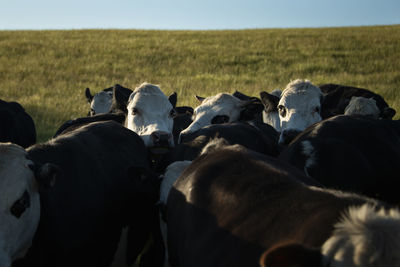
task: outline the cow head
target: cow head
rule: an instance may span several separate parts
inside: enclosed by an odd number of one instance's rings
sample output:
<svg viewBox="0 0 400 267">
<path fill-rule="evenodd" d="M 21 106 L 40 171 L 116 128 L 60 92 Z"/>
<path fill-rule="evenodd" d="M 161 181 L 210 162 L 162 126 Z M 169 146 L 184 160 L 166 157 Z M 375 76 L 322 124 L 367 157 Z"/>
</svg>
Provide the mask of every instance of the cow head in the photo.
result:
<svg viewBox="0 0 400 267">
<path fill-rule="evenodd" d="M 127 108 L 127 115 L 125 125 L 127 128 L 137 133 L 144 141 L 145 145 L 155 151 L 160 148 L 169 148 L 174 147 L 173 134 L 172 136 L 173 120 L 176 115 L 174 107 L 164 93 L 160 89 L 158 86 L 147 83 L 144 83 L 137 88 L 136 88 L 129 98 Z"/>
<path fill-rule="evenodd" d="M 357 97 L 353 96 L 350 101 L 348 105 L 346 106 L 344 114 L 347 115 L 365 115 L 370 116 L 377 119 L 380 115 L 380 111 L 376 104 L 376 102 L 373 98 Z"/>
<path fill-rule="evenodd" d="M 270 93 L 264 92 L 266 91 L 260 92 L 260 95 L 261 101 L 264 107 L 264 109 L 262 113 L 263 117 L 263 122 L 270 125 L 275 128 L 275 130 L 279 132 L 281 131 L 279 114 L 278 109 L 278 104 L 280 99 L 281 93 L 280 89 L 276 89 Z"/>
<path fill-rule="evenodd" d="M 93 96 L 91 95 L 90 90 L 89 88 L 86 88 L 85 94 L 87 99 L 90 104 L 90 110 L 88 115 L 91 116 L 96 115 L 94 114 L 108 113 L 111 107 L 112 101 L 112 91 L 110 90 L 104 91 L 104 90 L 97 93 Z"/>
<path fill-rule="evenodd" d="M 11 262 L 25 255 L 30 246 L 38 224 L 40 216 L 39 188 L 44 185 L 49 183 L 42 179 L 45 175 L 42 168 L 35 168 L 33 162 L 27 158 L 27 153 L 23 148 L 11 143 L 0 143 L 0 219 L 0 266 L 11 266 Z M 36 173 L 33 169 L 39 169 Z M 37 177 L 37 173 L 41 175 Z"/>
<path fill-rule="evenodd" d="M 323 96 L 320 89 L 307 80 L 300 80 L 298 79 L 288 84 L 282 93 L 282 95 L 278 104 L 278 109 L 281 126 L 281 133 L 279 141 L 282 144 L 290 142 L 293 136 L 295 136 L 309 126 L 322 120 L 320 113 Z"/>
<path fill-rule="evenodd" d="M 231 94 L 222 93 L 206 98 L 196 96 L 200 103 L 200 105 L 195 108 L 192 119 L 193 121 L 186 129 L 181 132 L 180 137 L 181 142 L 185 135 L 189 134 L 203 127 L 213 124 L 225 123 L 251 119 L 256 113 L 260 113 L 263 108 L 262 104 L 253 99 L 249 100 L 241 100 Z"/>
</svg>

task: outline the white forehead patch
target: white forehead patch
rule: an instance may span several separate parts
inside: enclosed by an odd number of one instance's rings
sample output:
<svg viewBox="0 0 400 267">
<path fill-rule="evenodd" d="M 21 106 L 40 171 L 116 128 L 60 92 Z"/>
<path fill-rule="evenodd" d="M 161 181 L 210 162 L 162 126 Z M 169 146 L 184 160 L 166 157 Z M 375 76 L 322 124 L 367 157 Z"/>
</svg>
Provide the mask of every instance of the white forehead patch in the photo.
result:
<svg viewBox="0 0 400 267">
<path fill-rule="evenodd" d="M 101 91 L 94 95 L 94 96 L 91 102 L 91 108 L 95 113 L 96 114 L 106 113 L 109 112 L 110 109 L 112 104 L 112 91 Z"/>
<path fill-rule="evenodd" d="M 357 97 L 352 97 L 348 105 L 346 106 L 344 114 L 347 115 L 369 115 L 373 117 L 374 118 L 378 118 L 380 113 L 380 111 L 376 104 L 376 102 L 373 98 Z"/>
<path fill-rule="evenodd" d="M 214 96 L 209 97 L 205 98 L 199 106 L 195 108 L 194 112 L 193 121 L 182 133 L 193 132 L 203 127 L 210 125 L 213 118 L 218 115 L 223 115 L 229 117 L 229 122 L 231 122 L 239 120 L 242 107 L 245 102 L 237 98 L 230 94 L 225 93 L 221 93 Z"/>
</svg>

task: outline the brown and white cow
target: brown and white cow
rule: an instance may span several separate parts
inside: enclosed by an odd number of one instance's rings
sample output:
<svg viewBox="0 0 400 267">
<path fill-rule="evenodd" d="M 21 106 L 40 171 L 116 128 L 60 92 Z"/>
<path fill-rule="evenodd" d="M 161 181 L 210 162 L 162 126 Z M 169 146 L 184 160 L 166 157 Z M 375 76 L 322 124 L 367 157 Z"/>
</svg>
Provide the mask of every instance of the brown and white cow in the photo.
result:
<svg viewBox="0 0 400 267">
<path fill-rule="evenodd" d="M 267 250 L 266 259 L 270 259 L 271 249 L 282 247 L 284 252 L 271 259 L 291 263 L 287 265 L 280 264 L 270 265 L 268 260 L 267 266 L 399 266 L 400 262 L 400 215 L 396 209 L 383 209 L 382 203 L 359 195 L 321 188 L 318 184 L 282 161 L 250 151 L 238 145 L 222 147 L 214 145 L 214 149 L 208 149 L 188 166 L 176 180 L 168 195 L 167 209 L 168 247 L 171 266 L 259 266 L 260 256 Z"/>
</svg>

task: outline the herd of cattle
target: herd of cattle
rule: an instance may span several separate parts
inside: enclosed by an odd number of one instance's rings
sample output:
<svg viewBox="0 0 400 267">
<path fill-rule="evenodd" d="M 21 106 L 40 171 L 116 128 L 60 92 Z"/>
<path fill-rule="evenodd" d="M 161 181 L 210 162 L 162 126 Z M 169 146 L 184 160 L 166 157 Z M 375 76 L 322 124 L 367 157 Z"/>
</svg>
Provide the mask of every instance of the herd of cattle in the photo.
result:
<svg viewBox="0 0 400 267">
<path fill-rule="evenodd" d="M 215 266 L 286 266 L 375 267 L 400 266 L 400 196 L 398 192 L 400 175 L 400 121 L 392 119 L 396 112 L 382 97 L 366 89 L 333 84 L 315 85 L 306 80 L 296 80 L 289 83 L 283 91 L 261 92 L 259 97 L 251 97 L 237 91 L 233 94 L 223 93 L 205 98 L 196 96 L 200 103 L 197 107 L 177 106 L 177 93 L 166 96 L 157 85 L 145 83 L 132 90 L 117 84 L 93 95 L 88 88 L 84 93 L 91 106 L 88 116 L 64 122 L 48 142 L 36 144 L 36 132 L 33 120 L 19 103 L 0 101 L 0 267 L 75 267 L 166 266 L 178 267 Z"/>
</svg>

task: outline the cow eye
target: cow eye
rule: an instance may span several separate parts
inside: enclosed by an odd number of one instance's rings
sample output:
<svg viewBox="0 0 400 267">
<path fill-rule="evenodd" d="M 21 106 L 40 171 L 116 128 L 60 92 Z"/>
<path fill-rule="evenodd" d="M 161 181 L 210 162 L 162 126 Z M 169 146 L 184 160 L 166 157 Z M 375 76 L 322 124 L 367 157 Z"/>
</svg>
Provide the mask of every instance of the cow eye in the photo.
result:
<svg viewBox="0 0 400 267">
<path fill-rule="evenodd" d="M 10 209 L 11 213 L 17 218 L 21 218 L 20 217 L 26 209 L 30 207 L 30 197 L 28 192 L 26 190 L 23 195 L 15 202 L 14 203 Z"/>
<path fill-rule="evenodd" d="M 171 109 L 170 114 L 169 113 L 170 117 L 175 118 L 177 115 L 177 113 L 175 109 Z"/>
<path fill-rule="evenodd" d="M 316 106 L 318 107 L 315 107 L 314 112 L 319 113 L 320 113 L 320 107 Z"/>
<path fill-rule="evenodd" d="M 212 119 L 211 124 L 220 124 L 229 122 L 229 116 L 225 115 L 218 115 L 216 116 Z"/>
<path fill-rule="evenodd" d="M 137 115 L 138 113 L 138 109 L 136 108 L 132 108 L 131 111 L 132 115 Z"/>
<path fill-rule="evenodd" d="M 278 108 L 279 113 L 281 117 L 285 117 L 286 115 L 286 109 L 283 105 L 279 105 Z"/>
</svg>

